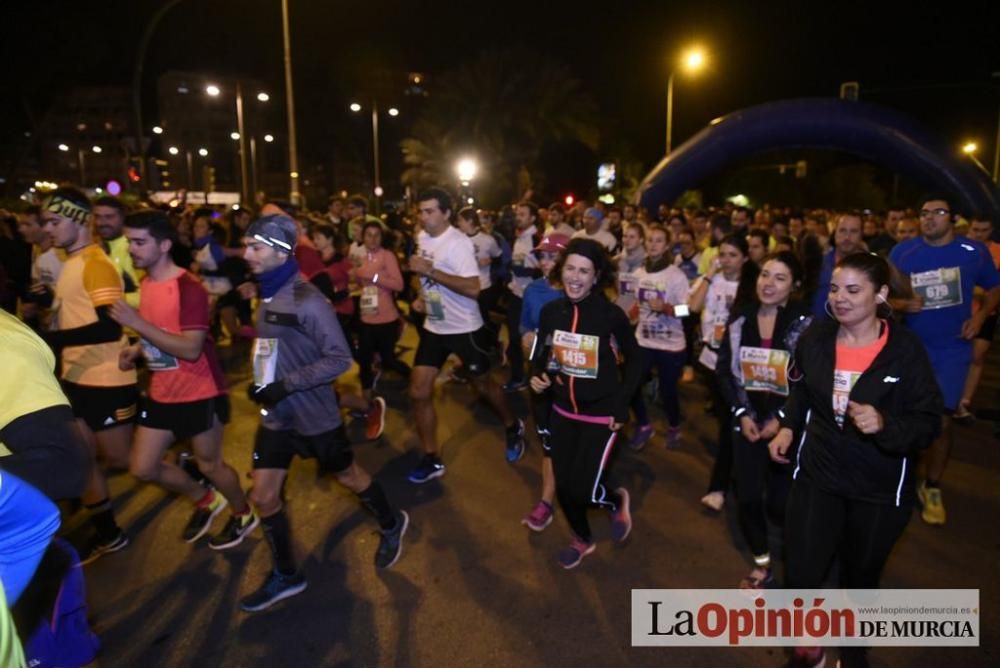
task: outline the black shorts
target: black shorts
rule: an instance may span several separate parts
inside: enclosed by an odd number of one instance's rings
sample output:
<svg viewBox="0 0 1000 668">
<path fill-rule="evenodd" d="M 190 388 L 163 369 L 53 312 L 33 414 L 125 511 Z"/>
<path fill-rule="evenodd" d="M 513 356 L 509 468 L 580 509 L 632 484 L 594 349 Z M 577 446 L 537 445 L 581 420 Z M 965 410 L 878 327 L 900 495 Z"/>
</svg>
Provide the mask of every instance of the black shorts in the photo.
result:
<svg viewBox="0 0 1000 668">
<path fill-rule="evenodd" d="M 75 416 L 83 420 L 94 433 L 124 424 L 132 424 L 135 420 L 139 395 L 138 385 L 130 385 L 111 387 L 86 386 L 63 380 L 62 384 L 63 390 L 70 402 Z"/>
<path fill-rule="evenodd" d="M 989 342 L 993 341 L 995 334 L 997 323 L 1000 318 L 1000 314 L 992 314 L 987 317 L 978 333 L 975 336 L 975 338 L 985 340 Z"/>
<path fill-rule="evenodd" d="M 425 330 L 422 333 L 414 361 L 414 366 L 428 366 L 440 369 L 450 354 L 456 354 L 460 359 L 469 375 L 475 377 L 481 376 L 489 372 L 493 355 L 495 351 L 495 340 L 485 326 L 473 332 L 460 334 L 438 334 Z"/>
<path fill-rule="evenodd" d="M 343 424 L 333 430 L 315 435 L 303 435 L 291 430 L 283 431 L 270 430 L 261 426 L 256 430 L 253 455 L 253 469 L 282 469 L 287 470 L 294 456 L 317 459 L 323 468 L 334 473 L 339 473 L 350 467 L 353 462 L 353 451 Z"/>
<path fill-rule="evenodd" d="M 152 429 L 171 431 L 178 442 L 211 430 L 216 416 L 222 424 L 229 424 L 231 409 L 228 395 L 222 394 L 217 397 L 189 402 L 175 403 L 160 403 L 147 396 L 141 397 L 139 417 L 138 421 L 140 425 Z"/>
</svg>

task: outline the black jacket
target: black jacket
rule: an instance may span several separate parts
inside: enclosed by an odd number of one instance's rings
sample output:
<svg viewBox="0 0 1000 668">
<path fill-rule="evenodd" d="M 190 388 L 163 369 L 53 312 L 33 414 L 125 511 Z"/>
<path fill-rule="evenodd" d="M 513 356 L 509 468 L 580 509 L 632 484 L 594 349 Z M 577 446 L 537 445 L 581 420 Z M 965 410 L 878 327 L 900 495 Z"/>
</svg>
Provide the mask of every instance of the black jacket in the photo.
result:
<svg viewBox="0 0 1000 668">
<path fill-rule="evenodd" d="M 544 346 L 532 359 L 533 375 L 548 374 L 555 404 L 569 412 L 594 416 L 614 416 L 617 422 L 627 422 L 631 400 L 641 381 L 642 369 L 641 351 L 637 343 L 631 326 L 623 310 L 600 294 L 592 294 L 575 304 L 564 296 L 547 303 L 542 309 L 539 321 L 538 339 Z M 569 374 L 552 350 L 556 331 L 568 334 L 579 334 L 597 337 L 597 378 L 578 377 Z M 625 358 L 621 376 L 618 365 L 618 352 Z"/>
<path fill-rule="evenodd" d="M 757 321 L 759 305 L 755 303 L 732 312 L 719 350 L 716 368 L 720 391 L 730 407 L 738 425 L 738 418 L 745 414 L 758 422 L 762 422 L 777 413 L 786 400 L 786 396 L 771 392 L 759 391 L 747 392 L 744 386 L 740 363 L 740 347 L 761 347 L 761 338 Z M 792 356 L 793 361 L 799 338 L 812 320 L 807 304 L 795 300 L 784 307 L 780 307 L 776 316 L 771 346 L 771 350 L 787 350 Z M 789 384 L 793 387 L 798 376 L 793 362 L 787 370 Z"/>
<path fill-rule="evenodd" d="M 798 433 L 805 427 L 796 462 L 795 477 L 802 476 L 826 491 L 861 501 L 899 505 L 913 501 L 915 456 L 919 450 L 928 447 L 940 432 L 943 409 L 943 400 L 926 352 L 920 340 L 906 327 L 890 322 L 887 342 L 870 366 L 857 380 L 849 396 L 852 401 L 873 406 L 882 416 L 885 428 L 877 434 L 866 435 L 857 430 L 850 418 L 845 416 L 843 430 L 836 424 L 832 402 L 838 323 L 831 320 L 817 321 L 802 335 L 796 354 L 796 364 L 803 377 L 794 387 L 781 415 L 780 423 Z"/>
</svg>

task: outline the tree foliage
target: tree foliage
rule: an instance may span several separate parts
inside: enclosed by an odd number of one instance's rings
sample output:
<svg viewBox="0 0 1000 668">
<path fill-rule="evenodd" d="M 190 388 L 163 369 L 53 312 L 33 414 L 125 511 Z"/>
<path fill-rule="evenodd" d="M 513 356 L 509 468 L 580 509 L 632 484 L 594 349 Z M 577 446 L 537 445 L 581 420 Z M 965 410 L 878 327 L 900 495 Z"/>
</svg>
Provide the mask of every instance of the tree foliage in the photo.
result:
<svg viewBox="0 0 1000 668">
<path fill-rule="evenodd" d="M 537 189 L 544 184 L 545 174 L 539 159 L 544 147 L 554 143 L 577 142 L 595 151 L 598 145 L 597 104 L 569 69 L 524 49 L 484 51 L 478 58 L 439 78 L 421 116 L 413 125 L 412 136 L 400 142 L 406 168 L 402 177 L 404 184 L 419 188 L 434 184 L 451 184 L 455 182 L 454 165 L 463 156 L 474 156 L 480 165 L 474 189 L 480 201 L 496 204 L 519 197 L 528 188 Z"/>
</svg>

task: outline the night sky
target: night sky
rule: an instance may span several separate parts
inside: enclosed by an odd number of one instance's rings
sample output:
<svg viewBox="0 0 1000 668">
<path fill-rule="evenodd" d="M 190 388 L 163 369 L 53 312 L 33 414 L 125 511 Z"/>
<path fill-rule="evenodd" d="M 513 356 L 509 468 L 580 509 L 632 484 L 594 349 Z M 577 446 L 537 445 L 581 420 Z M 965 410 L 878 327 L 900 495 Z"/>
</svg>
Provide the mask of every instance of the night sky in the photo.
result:
<svg viewBox="0 0 1000 668">
<path fill-rule="evenodd" d="M 976 138 L 991 162 L 1000 97 L 1000 49 L 1000 2 L 959 3 L 799 2 L 528 2 L 415 2 L 290 0 L 299 142 L 305 153 L 329 136 L 329 125 L 348 121 L 343 111 L 373 71 L 426 71 L 433 92 L 433 76 L 487 48 L 526 45 L 569 66 L 599 102 L 603 135 L 623 135 L 635 154 L 650 166 L 662 156 L 665 92 L 669 58 L 691 43 L 702 43 L 710 52 L 711 68 L 693 81 L 679 77 L 675 89 L 675 147 L 716 116 L 760 102 L 797 97 L 836 95 L 842 81 L 859 80 L 862 99 L 887 104 L 918 118 L 951 143 Z M 58 2 L 3 1 L 3 104 L 0 114 L 0 148 L 30 128 L 29 113 L 39 118 L 61 88 L 77 84 L 129 84 L 139 34 L 159 3 L 152 0 Z M 144 88 L 146 118 L 153 118 L 155 77 L 170 68 L 260 78 L 279 94 L 283 89 L 280 0 L 186 0 L 170 11 L 156 32 L 148 52 Z"/>
</svg>

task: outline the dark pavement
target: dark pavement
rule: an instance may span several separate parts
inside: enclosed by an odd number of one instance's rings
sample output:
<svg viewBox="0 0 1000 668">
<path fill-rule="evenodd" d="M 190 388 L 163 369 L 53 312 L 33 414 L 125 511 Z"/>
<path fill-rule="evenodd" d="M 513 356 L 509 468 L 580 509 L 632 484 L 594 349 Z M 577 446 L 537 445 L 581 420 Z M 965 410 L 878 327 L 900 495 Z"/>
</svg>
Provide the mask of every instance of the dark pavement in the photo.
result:
<svg viewBox="0 0 1000 668">
<path fill-rule="evenodd" d="M 221 553 L 179 539 L 191 505 L 120 474 L 111 481 L 119 520 L 133 538 L 130 547 L 86 567 L 91 618 L 104 644 L 100 666 L 436 666 L 443 665 L 540 666 L 587 665 L 778 666 L 785 659 L 782 649 L 630 648 L 630 589 L 734 587 L 750 568 L 731 505 L 719 516 L 698 504 L 709 475 L 714 422 L 703 417 L 704 394 L 697 385 L 683 385 L 685 420 L 682 447 L 667 452 L 661 433 L 640 453 L 620 450 L 614 471 L 632 492 L 634 529 L 625 546 L 611 544 L 607 519 L 595 510 L 591 515 L 599 548 L 574 571 L 562 571 L 555 555 L 569 541 L 569 530 L 561 516 L 542 534 L 533 534 L 519 524 L 540 493 L 540 450 L 532 437 L 527 456 L 513 467 L 504 462 L 502 428 L 489 409 L 463 384 L 438 385 L 439 433 L 448 470 L 444 478 L 419 487 L 404 481 L 405 474 L 416 461 L 418 444 L 401 382 L 388 377 L 382 386 L 390 406 L 384 438 L 356 446 L 357 460 L 383 482 L 391 499 L 412 515 L 402 558 L 389 572 L 374 569 L 375 524 L 330 477 L 317 477 L 315 461 L 295 461 L 287 484 L 287 505 L 309 589 L 261 614 L 241 613 L 237 601 L 259 585 L 271 564 L 260 530 L 240 547 Z M 925 526 L 916 512 L 888 565 L 884 587 L 980 588 L 983 639 L 979 649 L 877 648 L 872 655 L 873 666 L 1000 666 L 1000 522 L 1000 441 L 992 436 L 992 424 L 981 422 L 970 428 L 958 427 L 953 458 L 943 487 L 949 522 L 943 527 Z M 232 372 L 234 419 L 226 433 L 226 458 L 242 475 L 248 470 L 256 416 L 244 392 L 246 377 Z M 978 407 L 1000 406 L 1000 356 L 994 353 L 977 401 Z M 82 514 L 66 521 L 69 535 L 81 535 Z M 516 406 L 526 415 L 526 394 L 515 396 Z M 348 428 L 360 440 L 362 424 Z"/>
</svg>

